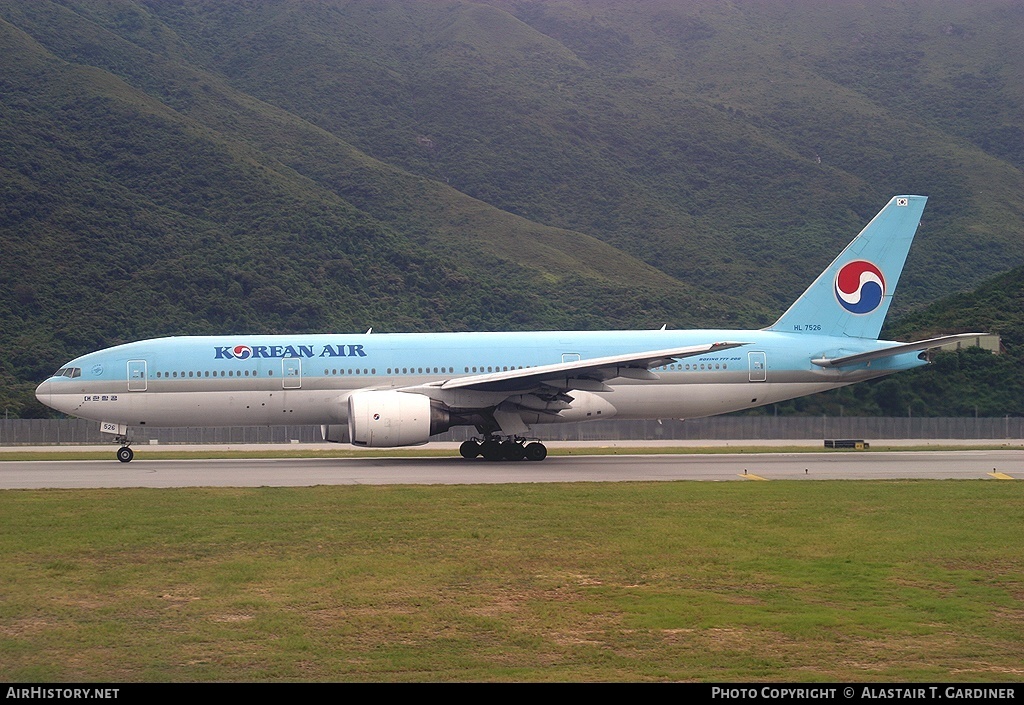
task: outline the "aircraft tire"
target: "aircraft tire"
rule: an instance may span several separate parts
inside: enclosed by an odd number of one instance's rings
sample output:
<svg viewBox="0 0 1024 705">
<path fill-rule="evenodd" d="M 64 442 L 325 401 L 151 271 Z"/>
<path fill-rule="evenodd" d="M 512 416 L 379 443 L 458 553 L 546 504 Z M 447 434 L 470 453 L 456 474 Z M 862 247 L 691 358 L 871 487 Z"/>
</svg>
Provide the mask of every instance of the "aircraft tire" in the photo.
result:
<svg viewBox="0 0 1024 705">
<path fill-rule="evenodd" d="M 502 443 L 502 452 L 504 460 L 517 461 L 524 459 L 526 454 L 523 445 L 513 440 L 509 440 Z"/>
<path fill-rule="evenodd" d="M 468 459 L 474 459 L 481 453 L 481 446 L 477 441 L 467 440 L 460 445 L 459 453 L 462 457 Z"/>
<path fill-rule="evenodd" d="M 125 463 L 131 462 L 134 456 L 134 454 L 130 447 L 126 446 L 123 446 L 117 450 L 116 455 L 117 458 L 120 462 Z"/>
<path fill-rule="evenodd" d="M 547 449 L 544 444 L 537 442 L 529 443 L 525 448 L 525 456 L 527 460 L 534 461 L 540 461 L 545 459 L 547 455 Z"/>
<path fill-rule="evenodd" d="M 503 455 L 501 444 L 498 440 L 487 440 L 482 443 L 480 447 L 480 452 L 484 459 L 490 461 L 498 461 L 502 459 Z"/>
</svg>

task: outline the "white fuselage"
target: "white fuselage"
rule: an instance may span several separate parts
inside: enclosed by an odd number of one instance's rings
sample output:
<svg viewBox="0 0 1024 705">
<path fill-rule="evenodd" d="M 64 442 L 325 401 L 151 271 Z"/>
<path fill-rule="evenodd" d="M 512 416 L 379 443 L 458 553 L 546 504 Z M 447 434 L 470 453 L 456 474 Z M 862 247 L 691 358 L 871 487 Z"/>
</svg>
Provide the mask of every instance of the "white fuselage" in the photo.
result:
<svg viewBox="0 0 1024 705">
<path fill-rule="evenodd" d="M 639 350 L 655 350 L 719 339 L 743 340 L 743 346 L 683 359 L 651 369 L 657 379 L 611 379 L 605 390 L 574 390 L 575 403 L 556 414 L 521 411 L 525 423 L 554 423 L 614 417 L 630 419 L 703 417 L 772 403 L 833 388 L 924 364 L 914 355 L 902 355 L 840 371 L 816 366 L 810 360 L 879 347 L 877 342 L 761 331 L 657 331 L 395 334 L 196 337 L 153 339 L 110 348 L 80 357 L 38 387 L 37 395 L 44 404 L 78 417 L 131 426 L 178 427 L 347 423 L 347 397 L 361 390 L 421 389 L 436 399 L 441 393 L 430 386 L 441 381 L 507 370 L 524 369 Z M 507 387 L 499 391 L 462 390 L 444 393 L 446 403 L 453 408 L 483 408 L 499 405 L 517 392 Z"/>
</svg>

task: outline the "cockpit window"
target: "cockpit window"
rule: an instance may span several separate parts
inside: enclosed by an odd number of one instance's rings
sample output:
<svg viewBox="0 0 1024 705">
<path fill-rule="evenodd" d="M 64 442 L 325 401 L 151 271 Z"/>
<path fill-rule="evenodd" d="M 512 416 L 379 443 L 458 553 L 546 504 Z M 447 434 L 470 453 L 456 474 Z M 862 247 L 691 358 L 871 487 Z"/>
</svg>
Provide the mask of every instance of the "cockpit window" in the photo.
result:
<svg viewBox="0 0 1024 705">
<path fill-rule="evenodd" d="M 59 377 L 76 378 L 81 376 L 81 368 L 73 367 L 66 367 L 60 369 L 54 373 L 53 377 Z"/>
</svg>

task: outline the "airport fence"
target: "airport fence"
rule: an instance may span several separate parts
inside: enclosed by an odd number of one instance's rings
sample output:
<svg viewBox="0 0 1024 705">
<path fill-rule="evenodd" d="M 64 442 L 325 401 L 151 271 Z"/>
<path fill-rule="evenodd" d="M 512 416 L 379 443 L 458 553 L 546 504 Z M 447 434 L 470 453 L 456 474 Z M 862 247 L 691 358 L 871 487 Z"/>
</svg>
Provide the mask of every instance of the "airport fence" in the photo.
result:
<svg viewBox="0 0 1024 705">
<path fill-rule="evenodd" d="M 627 440 L 759 440 L 861 439 L 871 442 L 892 439 L 1024 439 L 1024 417 L 968 418 L 886 417 L 826 417 L 724 416 L 692 420 L 636 421 L 610 420 L 534 427 L 535 436 L 542 440 L 604 441 Z M 319 426 L 180 428 L 175 429 L 139 428 L 133 430 L 133 442 L 137 444 L 238 444 L 309 443 L 322 441 Z M 0 420 L 0 445 L 82 445 L 112 443 L 113 436 L 99 433 L 99 423 L 78 419 L 30 419 L 26 420 Z M 435 440 L 461 441 L 476 435 L 472 428 L 457 428 L 439 436 Z"/>
</svg>

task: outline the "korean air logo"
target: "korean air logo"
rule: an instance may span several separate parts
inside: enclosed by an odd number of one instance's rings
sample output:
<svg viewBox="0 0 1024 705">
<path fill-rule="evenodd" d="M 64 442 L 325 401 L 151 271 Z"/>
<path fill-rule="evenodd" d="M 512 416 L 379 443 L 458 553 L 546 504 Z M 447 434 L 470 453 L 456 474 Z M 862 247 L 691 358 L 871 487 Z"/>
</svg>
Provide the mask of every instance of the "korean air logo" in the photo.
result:
<svg viewBox="0 0 1024 705">
<path fill-rule="evenodd" d="M 252 357 L 253 352 L 251 347 L 246 345 L 235 345 L 230 351 L 232 356 L 237 359 L 244 360 Z"/>
<path fill-rule="evenodd" d="M 844 265 L 837 274 L 835 284 L 835 295 L 840 305 L 850 313 L 859 314 L 868 314 L 878 308 L 882 301 L 885 293 L 885 282 L 882 273 L 878 267 L 868 261 L 860 260 L 855 260 Z"/>
</svg>

